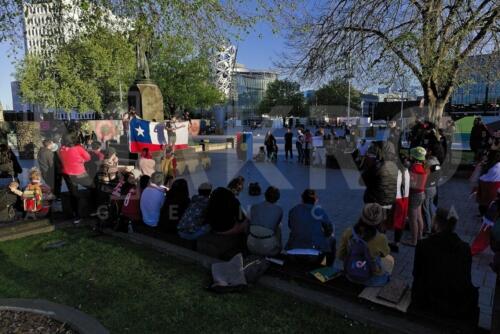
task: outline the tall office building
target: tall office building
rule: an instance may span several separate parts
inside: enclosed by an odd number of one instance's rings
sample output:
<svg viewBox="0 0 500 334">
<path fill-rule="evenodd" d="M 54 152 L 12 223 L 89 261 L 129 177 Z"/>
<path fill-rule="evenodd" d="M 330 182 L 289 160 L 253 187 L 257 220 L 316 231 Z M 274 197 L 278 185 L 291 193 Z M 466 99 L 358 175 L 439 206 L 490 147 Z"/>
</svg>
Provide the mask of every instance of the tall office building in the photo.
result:
<svg viewBox="0 0 500 334">
<path fill-rule="evenodd" d="M 275 72 L 259 70 L 252 70 L 248 69 L 243 65 L 237 64 L 233 72 L 232 87 L 232 100 L 234 117 L 243 120 L 256 116 L 259 103 L 263 100 L 268 84 L 278 79 L 278 74 Z"/>
<path fill-rule="evenodd" d="M 462 84 L 455 87 L 451 100 L 451 105 L 460 106 L 489 105 L 495 105 L 500 103 L 500 53 L 495 54 L 488 54 L 469 57 L 465 64 L 461 77 Z"/>
<path fill-rule="evenodd" d="M 58 43 L 66 42 L 86 28 L 80 23 L 84 14 L 80 8 L 81 0 L 39 0 L 37 1 L 27 1 L 23 2 L 23 7 L 24 41 L 26 54 L 49 55 L 56 48 Z M 122 18 L 115 16 L 110 10 L 101 10 L 102 14 L 102 20 L 101 22 L 104 26 L 116 31 L 128 31 L 132 29 L 132 21 L 126 18 Z"/>
<path fill-rule="evenodd" d="M 41 56 L 42 61 L 48 61 L 51 55 L 60 43 L 66 42 L 86 29 L 82 22 L 85 13 L 81 9 L 82 0 L 33 0 L 31 1 L 23 1 L 23 23 L 24 45 L 26 55 L 36 55 Z M 102 8 L 99 12 L 102 18 L 101 25 L 115 31 L 122 32 L 133 30 L 133 21 L 127 18 L 122 18 L 115 15 L 110 11 Z M 16 81 L 11 83 L 11 88 L 14 111 L 18 112 L 22 112 L 39 110 L 39 106 L 34 105 L 30 105 L 23 103 L 20 93 L 20 83 Z M 91 6 L 88 12 L 92 12 Z"/>
</svg>

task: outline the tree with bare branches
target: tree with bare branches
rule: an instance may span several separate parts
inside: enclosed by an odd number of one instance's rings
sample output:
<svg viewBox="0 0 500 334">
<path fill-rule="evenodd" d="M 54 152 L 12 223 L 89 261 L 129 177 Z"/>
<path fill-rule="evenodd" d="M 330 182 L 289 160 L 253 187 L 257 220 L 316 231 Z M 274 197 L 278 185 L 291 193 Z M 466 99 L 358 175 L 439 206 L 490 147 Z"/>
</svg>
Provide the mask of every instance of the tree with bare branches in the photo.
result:
<svg viewBox="0 0 500 334">
<path fill-rule="evenodd" d="M 339 0 L 337 1 L 320 1 L 312 10 L 305 8 L 304 12 L 294 20 L 289 20 L 288 40 L 291 51 L 283 65 L 306 79 L 313 80 L 326 75 L 337 75 L 341 72 L 375 81 L 388 76 L 401 64 L 410 70 L 423 89 L 428 118 L 435 121 L 441 118 L 444 108 L 461 77 L 460 73 L 467 64 L 470 56 L 488 53 L 495 62 L 499 61 L 500 1 L 496 0 Z"/>
</svg>

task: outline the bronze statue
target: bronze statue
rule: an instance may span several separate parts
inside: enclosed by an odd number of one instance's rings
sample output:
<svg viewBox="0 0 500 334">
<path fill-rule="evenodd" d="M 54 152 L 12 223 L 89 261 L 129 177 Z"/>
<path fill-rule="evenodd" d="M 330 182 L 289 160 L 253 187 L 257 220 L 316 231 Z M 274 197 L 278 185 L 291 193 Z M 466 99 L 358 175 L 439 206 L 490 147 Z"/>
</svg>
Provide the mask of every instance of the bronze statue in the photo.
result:
<svg viewBox="0 0 500 334">
<path fill-rule="evenodd" d="M 139 39 L 137 42 L 136 46 L 137 68 L 138 73 L 137 76 L 138 79 L 150 79 L 150 74 L 148 60 L 149 52 L 147 51 L 146 40 L 144 39 Z"/>
</svg>

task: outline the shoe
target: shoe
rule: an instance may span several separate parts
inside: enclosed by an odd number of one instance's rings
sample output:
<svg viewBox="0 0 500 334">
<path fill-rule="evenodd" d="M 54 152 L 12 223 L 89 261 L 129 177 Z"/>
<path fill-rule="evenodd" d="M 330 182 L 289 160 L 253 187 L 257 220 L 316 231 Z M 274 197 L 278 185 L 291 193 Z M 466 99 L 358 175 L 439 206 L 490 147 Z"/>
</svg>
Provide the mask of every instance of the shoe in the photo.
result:
<svg viewBox="0 0 500 334">
<path fill-rule="evenodd" d="M 81 223 L 81 218 L 76 218 L 73 222 L 74 225 L 77 225 Z"/>
</svg>

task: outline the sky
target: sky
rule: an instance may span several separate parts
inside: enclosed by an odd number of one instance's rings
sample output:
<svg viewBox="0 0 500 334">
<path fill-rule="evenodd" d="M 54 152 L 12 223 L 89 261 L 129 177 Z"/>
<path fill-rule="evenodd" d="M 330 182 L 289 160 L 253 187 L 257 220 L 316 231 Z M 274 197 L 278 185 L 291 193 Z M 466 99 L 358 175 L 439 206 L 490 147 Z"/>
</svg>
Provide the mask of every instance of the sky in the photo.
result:
<svg viewBox="0 0 500 334">
<path fill-rule="evenodd" d="M 273 62 L 285 48 L 285 41 L 282 36 L 274 34 L 268 24 L 260 23 L 255 26 L 253 31 L 242 40 L 235 43 L 238 48 L 237 58 L 237 62 L 243 64 L 250 69 L 273 69 Z M 12 100 L 10 84 L 14 79 L 14 66 L 12 63 L 13 59 L 9 57 L 11 46 L 5 42 L 0 42 L 0 102 L 6 110 L 12 109 Z"/>
</svg>

